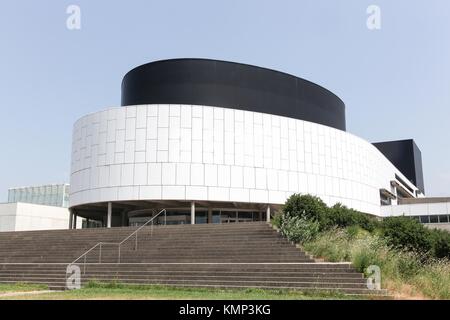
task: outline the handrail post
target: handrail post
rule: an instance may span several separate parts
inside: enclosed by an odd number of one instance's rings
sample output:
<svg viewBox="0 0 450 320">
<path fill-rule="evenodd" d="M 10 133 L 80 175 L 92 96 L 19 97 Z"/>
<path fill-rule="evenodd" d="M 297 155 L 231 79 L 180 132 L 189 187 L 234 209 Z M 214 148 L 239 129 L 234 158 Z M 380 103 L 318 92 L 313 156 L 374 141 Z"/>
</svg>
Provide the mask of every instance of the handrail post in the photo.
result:
<svg viewBox="0 0 450 320">
<path fill-rule="evenodd" d="M 136 232 L 135 236 L 136 234 L 135 243 L 135 251 L 137 251 L 138 241 L 138 232 Z"/>
<path fill-rule="evenodd" d="M 121 263 L 121 244 L 119 244 L 118 249 L 118 263 Z"/>
<path fill-rule="evenodd" d="M 100 246 L 99 259 L 99 263 L 101 263 L 102 255 L 102 243 L 100 243 L 99 248 Z"/>
<path fill-rule="evenodd" d="M 167 213 L 165 209 L 164 210 L 164 218 L 165 216 L 164 221 L 164 225 L 167 225 Z"/>
<path fill-rule="evenodd" d="M 87 255 L 84 255 L 84 259 L 83 272 L 84 276 L 86 272 L 86 259 Z"/>
</svg>

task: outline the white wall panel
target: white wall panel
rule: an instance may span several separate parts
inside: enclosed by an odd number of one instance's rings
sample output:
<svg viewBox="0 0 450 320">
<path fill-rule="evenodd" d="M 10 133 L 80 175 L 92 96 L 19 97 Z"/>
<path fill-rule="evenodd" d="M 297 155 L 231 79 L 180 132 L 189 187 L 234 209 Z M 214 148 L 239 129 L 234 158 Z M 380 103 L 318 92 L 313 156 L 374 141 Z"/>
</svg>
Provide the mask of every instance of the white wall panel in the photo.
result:
<svg viewBox="0 0 450 320">
<path fill-rule="evenodd" d="M 351 134 L 329 127 L 309 122 L 272 115 L 217 107 L 182 105 L 149 105 L 114 108 L 85 116 L 75 123 L 72 146 L 70 206 L 103 200 L 110 196 L 125 200 L 153 199 L 237 201 L 263 203 L 283 203 L 286 197 L 294 192 L 315 194 L 323 197 L 329 203 L 342 202 L 363 211 L 370 209 L 372 214 L 380 214 L 379 188 L 390 189 L 390 182 L 396 174 L 403 176 L 378 150 L 369 143 Z M 435 206 L 432 211 L 442 211 L 443 207 Z"/>
<path fill-rule="evenodd" d="M 133 184 L 136 185 L 147 185 L 147 177 L 148 179 L 147 170 L 148 166 L 147 163 L 136 163 L 134 166 L 134 179 Z"/>
<path fill-rule="evenodd" d="M 149 163 L 148 166 L 148 184 L 151 185 L 157 185 L 161 186 L 162 182 L 162 164 L 160 163 Z"/>
<path fill-rule="evenodd" d="M 231 185 L 231 173 L 230 166 L 224 165 L 218 165 L 217 170 L 218 170 L 217 174 L 218 173 L 217 185 L 220 187 L 230 187 Z"/>
<path fill-rule="evenodd" d="M 163 163 L 162 166 L 162 185 L 175 185 L 176 183 L 176 164 L 174 163 Z"/>
<path fill-rule="evenodd" d="M 176 184 L 179 185 L 190 185 L 190 177 L 191 171 L 190 164 L 188 163 L 179 163 L 177 164 L 176 179 Z"/>
</svg>

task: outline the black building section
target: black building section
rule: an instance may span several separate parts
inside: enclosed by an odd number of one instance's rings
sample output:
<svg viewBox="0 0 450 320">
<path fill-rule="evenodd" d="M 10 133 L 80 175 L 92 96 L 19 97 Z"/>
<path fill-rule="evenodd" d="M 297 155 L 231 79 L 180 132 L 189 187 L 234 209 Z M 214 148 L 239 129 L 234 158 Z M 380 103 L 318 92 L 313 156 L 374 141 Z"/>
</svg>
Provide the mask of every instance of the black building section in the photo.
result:
<svg viewBox="0 0 450 320">
<path fill-rule="evenodd" d="M 398 169 L 417 187 L 425 194 L 424 185 L 421 151 L 420 150 L 412 139 L 407 140 L 391 141 L 385 142 L 373 143 L 373 145 L 379 149 L 394 165 Z"/>
<path fill-rule="evenodd" d="M 122 83 L 122 105 L 157 104 L 186 104 L 225 107 L 250 111 L 267 113 L 309 121 L 329 126 L 346 131 L 345 114 L 345 106 L 342 100 L 326 89 L 309 81 L 281 72 L 264 68 L 238 63 L 204 59 L 173 59 L 153 62 L 137 67 L 126 74 Z"/>
</svg>

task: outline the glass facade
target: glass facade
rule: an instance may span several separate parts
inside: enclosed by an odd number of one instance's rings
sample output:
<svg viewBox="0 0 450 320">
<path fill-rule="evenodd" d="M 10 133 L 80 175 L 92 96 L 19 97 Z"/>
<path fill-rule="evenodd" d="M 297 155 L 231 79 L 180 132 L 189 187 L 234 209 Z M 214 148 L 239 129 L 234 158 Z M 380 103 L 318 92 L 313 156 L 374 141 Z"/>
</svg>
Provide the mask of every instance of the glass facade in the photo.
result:
<svg viewBox="0 0 450 320">
<path fill-rule="evenodd" d="M 425 224 L 442 223 L 449 223 L 450 221 L 450 216 L 448 215 L 424 215 L 422 216 L 410 216 L 410 218 L 420 222 L 421 223 Z"/>
<path fill-rule="evenodd" d="M 234 223 L 241 222 L 264 221 L 265 217 L 265 213 L 256 211 L 224 210 L 216 210 L 212 209 L 212 223 Z M 186 224 L 191 224 L 191 214 L 189 208 L 184 209 L 186 210 L 167 210 L 166 223 L 167 225 Z M 205 208 L 196 209 L 195 218 L 195 224 L 204 224 L 208 223 L 208 212 Z M 144 225 L 152 216 L 142 216 L 138 217 L 129 217 L 129 225 L 134 227 Z M 164 214 L 155 219 L 155 224 L 164 224 Z"/>
<path fill-rule="evenodd" d="M 37 204 L 64 207 L 68 207 L 69 199 L 69 184 L 55 184 L 53 185 L 33 186 L 16 188 L 12 188 L 8 190 L 8 202 L 13 203 L 20 202 Z"/>
</svg>

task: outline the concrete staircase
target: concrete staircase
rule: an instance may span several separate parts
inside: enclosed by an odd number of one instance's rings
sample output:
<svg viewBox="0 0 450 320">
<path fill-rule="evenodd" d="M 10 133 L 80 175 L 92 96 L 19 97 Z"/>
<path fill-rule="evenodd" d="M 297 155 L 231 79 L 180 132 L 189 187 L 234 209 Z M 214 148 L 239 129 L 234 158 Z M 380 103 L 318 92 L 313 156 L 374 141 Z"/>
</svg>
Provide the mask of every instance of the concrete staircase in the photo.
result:
<svg viewBox="0 0 450 320">
<path fill-rule="evenodd" d="M 82 273 L 81 277 L 82 285 L 90 281 L 116 282 L 136 285 L 157 284 L 194 287 L 257 288 L 285 288 L 303 290 L 317 290 L 338 291 L 351 294 L 385 294 L 385 291 L 368 290 L 363 275 L 359 273 L 348 263 L 319 263 L 282 237 L 266 223 L 257 222 L 235 224 L 215 224 L 162 226 L 146 227 L 139 231 L 136 250 L 136 237 L 132 237 L 121 246 L 120 263 L 118 263 L 118 246 L 114 244 L 120 242 L 136 229 L 130 228 L 94 229 L 0 233 L 0 283 L 28 282 L 46 284 L 52 289 L 65 289 L 66 269 L 69 264 L 99 242 L 107 242 L 113 244 L 102 246 L 101 258 L 99 248 L 94 249 L 87 255 L 76 262 Z"/>
</svg>

